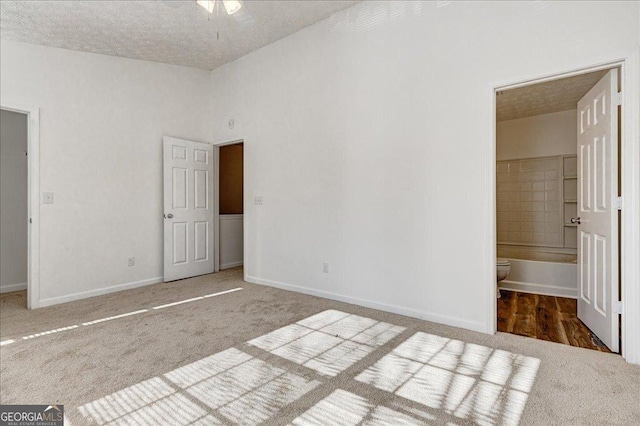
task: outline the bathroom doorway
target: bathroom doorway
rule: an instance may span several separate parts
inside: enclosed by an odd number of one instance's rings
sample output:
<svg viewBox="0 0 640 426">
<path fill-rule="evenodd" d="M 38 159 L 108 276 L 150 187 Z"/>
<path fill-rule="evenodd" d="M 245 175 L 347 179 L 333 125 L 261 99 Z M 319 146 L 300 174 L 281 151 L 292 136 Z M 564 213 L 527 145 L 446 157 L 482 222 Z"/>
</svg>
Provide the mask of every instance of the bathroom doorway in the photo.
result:
<svg viewBox="0 0 640 426">
<path fill-rule="evenodd" d="M 497 306 L 497 330 L 501 331 L 606 352 L 619 352 L 621 346 L 620 317 L 616 312 L 621 291 L 620 273 L 620 213 L 616 201 L 621 193 L 620 162 L 620 112 L 621 68 L 612 67 L 496 92 L 496 215 L 498 295 Z"/>
</svg>

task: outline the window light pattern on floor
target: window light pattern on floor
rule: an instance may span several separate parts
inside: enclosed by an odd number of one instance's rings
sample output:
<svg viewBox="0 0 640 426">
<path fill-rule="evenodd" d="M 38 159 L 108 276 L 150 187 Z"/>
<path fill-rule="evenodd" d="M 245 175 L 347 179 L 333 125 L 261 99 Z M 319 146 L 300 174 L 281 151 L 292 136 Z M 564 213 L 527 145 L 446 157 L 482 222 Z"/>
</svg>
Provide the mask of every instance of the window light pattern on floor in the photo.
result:
<svg viewBox="0 0 640 426">
<path fill-rule="evenodd" d="M 258 424 L 271 417 L 284 407 L 318 386 L 321 382 L 303 378 L 251 356 L 235 348 L 227 350 L 184 366 L 165 374 L 163 378 L 157 377 L 137 384 L 79 407 L 79 411 L 88 421 L 102 425 L 146 425 L 169 424 L 177 426 L 195 424 Z"/>
<path fill-rule="evenodd" d="M 236 424 L 257 424 L 267 419 L 284 407 L 318 386 L 321 382 L 306 379 L 232 348 L 203 360 L 165 374 L 166 378 L 212 409 L 217 410 L 225 418 Z"/>
<path fill-rule="evenodd" d="M 244 289 L 241 287 L 206 295 L 161 305 L 150 309 L 157 310 L 202 300 L 232 293 L 242 290 Z M 98 319 L 92 321 L 84 322 L 80 325 L 84 327 L 102 323 L 107 321 L 111 321 L 149 312 L 151 312 L 147 309 L 142 309 L 136 311 Z M 80 329 L 78 323 L 73 325 L 36 333 L 22 337 L 22 340 L 29 340 L 34 338 L 47 336 L 65 331 Z M 9 340 L 0 341 L 0 346 L 3 346 L 16 343 L 16 339 L 7 339 Z"/>
<path fill-rule="evenodd" d="M 256 356 L 237 348 L 231 348 L 180 367 L 160 376 L 144 381 L 81 406 L 78 410 L 86 422 L 101 425 L 145 425 L 168 424 L 178 426 L 192 424 L 210 425 L 225 424 L 251 425 L 278 419 L 293 402 L 304 403 L 292 425 L 394 425 L 475 423 L 489 425 L 518 423 L 532 388 L 540 363 L 538 359 L 421 332 L 417 332 L 390 351 L 379 347 L 405 331 L 402 327 L 330 309 L 247 342 Z M 375 350 L 382 351 L 373 365 L 362 367 L 354 379 L 350 372 L 339 374 Z M 307 371 L 296 363 L 312 369 Z"/>
<path fill-rule="evenodd" d="M 147 424 L 172 422 L 176 425 L 185 425 L 204 417 L 208 414 L 205 410 L 201 408 L 181 395 L 177 394 L 175 389 L 161 379 L 156 377 L 142 382 L 124 389 L 80 407 L 79 411 L 85 417 L 100 425 L 111 424 Z"/>
<path fill-rule="evenodd" d="M 328 310 L 315 315 L 250 341 L 248 343 L 286 359 L 303 365 L 327 376 L 335 376 L 360 360 L 404 331 L 405 328 L 363 317 L 334 310 Z"/>
<path fill-rule="evenodd" d="M 368 426 L 381 425 L 423 425 L 423 422 L 404 414 L 383 406 L 373 404 L 365 398 L 341 389 L 338 389 L 315 405 L 291 423 L 296 426 L 357 425 Z"/>
<path fill-rule="evenodd" d="M 519 420 L 534 382 L 540 362 L 539 359 L 420 332 L 414 335 L 355 378 L 356 380 L 454 416 L 460 419 L 471 420 L 479 424 L 517 424 Z"/>
</svg>

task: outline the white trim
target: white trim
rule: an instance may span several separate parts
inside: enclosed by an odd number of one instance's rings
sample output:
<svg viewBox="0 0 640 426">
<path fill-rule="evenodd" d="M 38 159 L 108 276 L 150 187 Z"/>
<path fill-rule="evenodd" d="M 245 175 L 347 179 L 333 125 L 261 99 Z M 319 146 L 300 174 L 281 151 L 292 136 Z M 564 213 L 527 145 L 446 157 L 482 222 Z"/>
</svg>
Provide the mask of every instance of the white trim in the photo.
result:
<svg viewBox="0 0 640 426">
<path fill-rule="evenodd" d="M 242 260 L 240 261 L 227 263 L 220 265 L 220 270 L 228 269 L 231 268 L 244 265 Z"/>
<path fill-rule="evenodd" d="M 28 228 L 28 262 L 27 285 L 27 308 L 32 309 L 40 307 L 39 299 L 40 289 L 40 200 L 40 153 L 39 108 L 37 107 L 2 99 L 0 103 L 0 109 L 27 114 L 28 118 L 28 213 L 31 222 Z"/>
<path fill-rule="evenodd" d="M 220 220 L 230 220 L 228 221 L 237 220 L 243 220 L 243 214 L 220 214 Z"/>
<path fill-rule="evenodd" d="M 505 82 L 499 83 L 496 87 L 496 91 L 501 91 L 514 89 L 542 83 L 566 78 L 584 74 L 587 73 L 605 70 L 621 66 L 628 57 L 621 59 L 614 59 L 610 61 L 605 61 L 595 64 L 586 66 L 568 71 L 562 71 L 541 77 L 530 75 L 521 79 L 517 82 Z"/>
<path fill-rule="evenodd" d="M 551 285 L 507 280 L 503 280 L 497 284 L 500 289 L 513 291 L 559 297 L 571 298 L 576 299 L 577 297 L 577 289 L 572 289 L 564 287 Z"/>
<path fill-rule="evenodd" d="M 213 147 L 214 167 L 213 180 L 214 198 L 213 202 L 214 206 L 214 224 L 213 228 L 214 250 L 214 273 L 219 272 L 221 268 L 220 265 L 220 230 L 219 197 L 220 186 L 219 177 L 220 153 L 220 147 L 214 144 Z"/>
<path fill-rule="evenodd" d="M 133 282 L 125 283 L 93 290 L 74 293 L 62 296 L 45 299 L 40 300 L 40 307 L 50 306 L 92 297 L 98 296 L 145 286 L 164 282 L 164 276 L 147 279 Z"/>
<path fill-rule="evenodd" d="M 495 334 L 497 330 L 496 303 L 495 265 L 497 237 L 496 232 L 496 140 L 496 92 L 600 70 L 621 67 L 623 103 L 622 111 L 621 152 L 622 194 L 625 204 L 622 213 L 621 233 L 622 239 L 621 264 L 623 316 L 622 331 L 623 338 L 621 352 L 624 359 L 631 363 L 640 364 L 640 165 L 640 84 L 640 49 L 636 48 L 628 56 L 585 66 L 581 68 L 557 72 L 546 76 L 527 76 L 490 84 L 486 89 L 487 102 L 491 108 L 487 115 L 491 122 L 491 134 L 486 143 L 485 159 L 489 164 L 485 178 L 487 194 L 489 198 L 485 215 L 488 219 L 484 231 L 487 243 L 483 261 L 485 266 L 482 276 L 485 293 L 487 310 L 486 327 L 485 332 Z"/>
<path fill-rule="evenodd" d="M 479 332 L 485 332 L 485 323 L 467 321 L 456 318 L 419 310 L 367 300 L 325 291 L 317 290 L 306 287 L 290 284 L 249 276 L 245 276 L 245 281 L 252 283 L 310 295 L 360 306 L 420 319 L 450 326 L 457 327 Z"/>
<path fill-rule="evenodd" d="M 0 285 L 0 294 L 2 293 L 6 293 L 25 290 L 27 289 L 27 283 L 25 282 L 23 283 L 19 283 L 3 285 Z"/>
<path fill-rule="evenodd" d="M 497 141 L 496 94 L 498 85 L 492 85 L 487 88 L 487 95 L 490 105 L 489 117 L 491 121 L 491 136 L 489 140 L 488 148 L 485 154 L 485 161 L 489 166 L 487 169 L 485 192 L 490 198 L 486 206 L 485 217 L 488 218 L 483 234 L 484 240 L 488 242 L 488 246 L 481 254 L 483 263 L 485 267 L 481 275 L 482 283 L 482 287 L 487 286 L 484 292 L 485 301 L 484 303 L 487 308 L 487 319 L 484 332 L 488 334 L 495 334 L 497 331 L 497 293 L 496 272 L 497 250 L 497 161 Z"/>
<path fill-rule="evenodd" d="M 640 123 L 638 118 L 640 114 L 640 48 L 636 48 L 625 60 L 622 70 L 622 87 L 623 95 L 622 116 L 621 169 L 623 206 L 621 224 L 621 255 L 622 265 L 621 272 L 623 313 L 622 318 L 623 336 L 621 352 L 624 358 L 631 363 L 640 364 Z"/>
</svg>

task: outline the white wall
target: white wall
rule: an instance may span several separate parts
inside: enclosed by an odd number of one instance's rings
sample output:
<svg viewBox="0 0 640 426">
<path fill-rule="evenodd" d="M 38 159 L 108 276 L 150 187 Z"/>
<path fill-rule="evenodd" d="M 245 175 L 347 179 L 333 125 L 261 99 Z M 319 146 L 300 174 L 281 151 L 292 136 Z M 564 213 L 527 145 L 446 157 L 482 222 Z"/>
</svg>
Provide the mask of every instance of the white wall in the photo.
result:
<svg viewBox="0 0 640 426">
<path fill-rule="evenodd" d="M 497 161 L 504 160 L 562 155 L 577 154 L 577 110 L 571 110 L 497 122 L 496 132 L 497 152 Z"/>
<path fill-rule="evenodd" d="M 247 189 L 245 196 L 245 274 L 252 281 L 326 295 L 472 329 L 491 332 L 492 301 L 486 285 L 495 274 L 491 245 L 494 201 L 489 194 L 493 183 L 493 85 L 514 83 L 624 57 L 639 46 L 638 2 L 365 2 L 213 71 L 215 140 L 244 140 Z M 257 206 L 252 203 L 255 195 L 264 196 L 264 205 Z M 330 273 L 322 274 L 322 262 L 330 263 Z M 226 124 L 231 117 L 237 123 L 231 131 Z"/>
<path fill-rule="evenodd" d="M 0 293 L 4 292 L 21 290 L 26 288 L 28 255 L 27 250 L 28 186 L 27 159 L 26 155 L 28 142 L 27 125 L 27 115 L 4 110 L 0 110 Z"/>
<path fill-rule="evenodd" d="M 232 268 L 243 264 L 243 214 L 222 214 L 219 216 L 220 242 L 219 246 L 220 254 L 220 269 Z"/>
<path fill-rule="evenodd" d="M 11 42 L 2 42 L 0 55 L 1 99 L 40 107 L 41 191 L 54 193 L 54 205 L 41 205 L 40 300 L 45 305 L 96 294 L 122 284 L 136 285 L 159 281 L 162 274 L 162 135 L 169 135 L 195 140 L 211 140 L 210 75 L 207 71 Z M 136 256 L 136 267 L 127 267 L 128 256 Z"/>
</svg>

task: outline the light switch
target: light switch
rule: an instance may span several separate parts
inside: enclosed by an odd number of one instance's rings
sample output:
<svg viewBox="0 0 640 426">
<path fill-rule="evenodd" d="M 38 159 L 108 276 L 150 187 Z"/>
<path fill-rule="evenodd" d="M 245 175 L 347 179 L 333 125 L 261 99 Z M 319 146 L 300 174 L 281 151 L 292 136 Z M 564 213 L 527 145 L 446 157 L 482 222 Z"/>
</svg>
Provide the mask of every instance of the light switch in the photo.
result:
<svg viewBox="0 0 640 426">
<path fill-rule="evenodd" d="M 256 196 L 254 199 L 254 204 L 257 205 L 263 205 L 263 196 Z"/>
<path fill-rule="evenodd" d="M 45 204 L 53 204 L 54 202 L 54 194 L 51 192 L 43 192 L 42 197 L 42 203 Z"/>
</svg>

